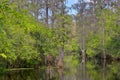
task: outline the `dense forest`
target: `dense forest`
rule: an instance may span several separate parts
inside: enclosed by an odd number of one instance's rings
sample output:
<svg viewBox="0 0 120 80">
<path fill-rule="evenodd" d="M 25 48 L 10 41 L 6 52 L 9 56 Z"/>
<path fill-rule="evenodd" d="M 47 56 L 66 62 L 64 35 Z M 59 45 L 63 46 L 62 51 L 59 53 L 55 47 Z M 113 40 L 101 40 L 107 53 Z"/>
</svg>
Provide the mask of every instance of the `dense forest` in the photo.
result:
<svg viewBox="0 0 120 80">
<path fill-rule="evenodd" d="M 67 4 L 69 0 L 0 0 L 0 71 L 3 71 L 4 69 L 19 68 L 36 68 L 41 67 L 47 65 L 56 65 L 56 63 L 58 67 L 62 67 L 64 61 L 70 61 L 74 64 L 72 65 L 79 63 L 87 61 L 88 59 L 92 60 L 97 59 L 110 60 L 114 61 L 115 60 L 120 60 L 120 1 L 118 0 L 90 0 L 92 1 L 88 2 L 85 0 L 78 0 L 78 2 L 69 7 L 65 4 Z M 75 14 L 71 14 L 69 13 L 73 10 L 77 12 Z M 78 63 L 77 61 L 71 61 L 74 59 L 78 59 Z M 69 58 L 67 57 L 70 56 Z"/>
</svg>

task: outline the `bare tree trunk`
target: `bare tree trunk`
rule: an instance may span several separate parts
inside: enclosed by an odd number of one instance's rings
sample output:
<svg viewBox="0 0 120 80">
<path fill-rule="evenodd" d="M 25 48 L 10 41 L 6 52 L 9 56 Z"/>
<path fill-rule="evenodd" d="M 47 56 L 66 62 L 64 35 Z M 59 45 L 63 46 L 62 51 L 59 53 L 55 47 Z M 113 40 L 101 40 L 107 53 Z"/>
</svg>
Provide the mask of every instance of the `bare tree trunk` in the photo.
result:
<svg viewBox="0 0 120 80">
<path fill-rule="evenodd" d="M 82 65 L 82 74 L 83 80 L 87 80 L 86 67 L 86 62 L 83 62 Z"/>
<path fill-rule="evenodd" d="M 102 32 L 102 37 L 103 49 L 103 56 L 104 62 L 106 62 L 106 58 L 105 47 L 105 31 L 104 26 L 102 21 L 102 29 L 103 27 Z"/>
<path fill-rule="evenodd" d="M 64 44 L 61 49 L 60 55 L 62 60 L 64 57 Z"/>
<path fill-rule="evenodd" d="M 104 23 L 104 19 L 102 15 L 103 13 L 102 8 L 101 10 L 101 14 L 102 12 L 101 16 L 101 20 L 102 32 L 102 46 L 103 56 L 104 62 L 106 62 L 106 58 L 105 47 L 105 28 Z"/>
<path fill-rule="evenodd" d="M 103 63 L 102 66 L 103 64 L 103 69 L 102 80 L 105 80 L 105 76 L 106 72 L 105 74 L 106 70 L 105 72 L 106 68 L 105 70 L 106 66 L 106 62 L 105 59 Z"/>
<path fill-rule="evenodd" d="M 52 10 L 52 24 L 51 25 L 52 27 L 54 27 L 54 22 L 55 22 L 55 13 L 54 10 Z M 54 9 L 54 8 L 53 8 Z"/>
<path fill-rule="evenodd" d="M 63 37 L 62 39 L 62 43 L 63 43 L 61 46 L 59 57 L 59 61 L 58 62 L 61 60 L 63 62 L 61 62 L 63 65 L 64 52 L 64 45 L 65 41 Z M 61 16 L 64 16 L 65 12 L 64 14 L 65 11 L 64 6 L 65 6 L 64 1 L 66 0 L 61 0 Z M 64 20 L 62 20 L 61 25 L 61 26 L 63 29 L 65 25 L 64 24 Z M 61 33 L 64 34 L 64 32 Z M 63 35 L 62 34 L 62 36 L 63 36 Z"/>
<path fill-rule="evenodd" d="M 63 73 L 63 69 L 58 69 L 59 80 L 64 80 Z"/>
<path fill-rule="evenodd" d="M 47 26 L 48 26 L 48 17 L 49 19 L 48 13 L 49 7 L 48 0 L 46 0 L 46 4 L 45 2 L 46 6 L 46 17 L 45 21 Z"/>
<path fill-rule="evenodd" d="M 81 46 L 82 52 L 82 62 L 85 62 L 86 58 L 85 45 L 85 27 L 83 22 L 82 24 L 82 48 Z M 83 18 L 83 17 L 82 16 L 82 18 Z"/>
<path fill-rule="evenodd" d="M 62 42 L 63 40 L 63 45 L 62 45 L 60 53 L 61 59 L 63 59 L 64 55 L 64 43 L 65 41 L 63 37 L 63 39 Z M 64 0 L 61 0 L 61 16 L 65 15 L 64 14 Z M 62 21 L 61 25 L 64 29 L 64 20 L 62 20 L 63 22 Z"/>
</svg>

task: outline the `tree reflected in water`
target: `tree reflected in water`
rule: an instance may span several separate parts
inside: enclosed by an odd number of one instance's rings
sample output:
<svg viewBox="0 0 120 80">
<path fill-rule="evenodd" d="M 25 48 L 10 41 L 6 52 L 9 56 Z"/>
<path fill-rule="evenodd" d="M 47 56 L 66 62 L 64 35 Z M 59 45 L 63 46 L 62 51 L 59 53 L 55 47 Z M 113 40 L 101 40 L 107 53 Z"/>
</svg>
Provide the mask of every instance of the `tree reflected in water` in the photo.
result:
<svg viewBox="0 0 120 80">
<path fill-rule="evenodd" d="M 99 64 L 94 61 L 87 61 L 86 63 L 82 63 L 78 66 L 70 67 L 69 65 L 67 68 L 61 69 L 57 69 L 50 66 L 44 69 L 28 70 L 23 70 L 13 71 L 9 71 L 5 73 L 0 75 L 0 80 L 120 80 L 120 63 L 118 62 L 111 62 L 111 64 L 107 64 L 107 62 L 104 63 L 104 62 L 99 63 Z"/>
</svg>

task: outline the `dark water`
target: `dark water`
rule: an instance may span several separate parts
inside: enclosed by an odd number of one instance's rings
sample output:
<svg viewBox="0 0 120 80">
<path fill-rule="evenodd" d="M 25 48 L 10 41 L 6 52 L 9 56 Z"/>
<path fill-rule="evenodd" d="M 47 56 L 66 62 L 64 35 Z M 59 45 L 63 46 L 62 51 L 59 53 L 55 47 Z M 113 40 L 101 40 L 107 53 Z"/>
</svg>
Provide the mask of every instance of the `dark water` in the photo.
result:
<svg viewBox="0 0 120 80">
<path fill-rule="evenodd" d="M 51 67 L 46 68 L 44 69 L 28 70 L 11 71 L 5 73 L 0 75 L 0 80 L 120 80 L 120 63 L 118 62 L 112 62 L 109 64 L 102 62 L 101 63 L 93 61 L 89 61 L 86 63 L 82 63 L 77 65 L 77 66 L 73 64 L 72 67 L 68 65 L 69 66 L 64 67 L 64 69 L 55 69 Z"/>
</svg>

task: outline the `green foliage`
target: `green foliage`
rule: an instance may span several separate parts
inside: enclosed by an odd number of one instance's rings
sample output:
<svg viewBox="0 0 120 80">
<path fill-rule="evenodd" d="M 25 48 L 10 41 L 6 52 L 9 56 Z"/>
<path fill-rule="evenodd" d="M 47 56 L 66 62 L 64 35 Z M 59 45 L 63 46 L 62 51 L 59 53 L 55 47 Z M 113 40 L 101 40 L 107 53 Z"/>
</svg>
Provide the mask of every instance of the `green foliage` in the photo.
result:
<svg viewBox="0 0 120 80">
<path fill-rule="evenodd" d="M 103 17 L 102 17 L 99 15 L 98 17 L 104 21 L 99 20 L 99 22 L 97 22 L 101 24 L 98 24 L 101 27 L 99 31 L 101 31 L 94 34 L 95 33 L 91 33 L 89 37 L 87 39 L 87 45 L 86 43 L 87 48 L 87 52 L 88 56 L 92 56 L 91 57 L 97 54 L 102 53 L 103 47 L 105 50 L 106 54 L 110 54 L 110 55 L 119 57 L 120 55 L 120 50 L 118 49 L 120 49 L 119 45 L 120 47 L 119 40 L 120 42 L 119 34 L 120 36 L 120 31 L 119 33 L 120 29 L 119 21 L 118 19 L 119 15 L 115 12 L 109 9 L 104 9 L 101 13 L 102 16 L 105 16 Z M 104 27 L 104 38 L 103 35 L 103 30 L 102 30 Z M 103 26 L 100 25 L 104 24 L 103 25 Z M 104 45 L 103 43 L 104 40 Z"/>
<path fill-rule="evenodd" d="M 0 54 L 0 75 L 4 73 L 5 71 L 5 69 L 6 63 L 2 61 L 5 60 L 6 60 L 6 55 L 4 54 Z"/>
<path fill-rule="evenodd" d="M 114 56 L 115 57 L 119 57 L 120 55 L 120 35 L 116 35 L 110 39 L 112 40 L 108 42 L 110 43 L 107 44 L 107 48 L 108 52 Z"/>
<path fill-rule="evenodd" d="M 101 52 L 101 46 L 100 35 L 96 34 L 90 34 L 93 36 L 91 37 L 86 41 L 88 41 L 86 53 L 87 53 L 89 57 L 92 57 L 97 54 Z"/>
<path fill-rule="evenodd" d="M 64 65 L 67 70 L 69 73 L 67 74 L 72 73 L 76 73 L 77 71 L 76 67 L 79 66 L 79 62 L 77 57 L 71 55 L 69 56 L 65 56 L 64 61 L 65 65 Z"/>
<path fill-rule="evenodd" d="M 103 15 L 105 20 L 105 40 L 106 44 L 105 45 L 107 52 L 108 53 L 114 56 L 119 57 L 120 55 L 120 42 L 119 44 L 120 40 L 120 28 L 118 16 L 119 18 L 120 16 L 114 12 L 110 10 L 105 10 Z M 106 15 L 107 14 L 109 15 Z"/>
<path fill-rule="evenodd" d="M 62 16 L 64 17 L 59 16 L 60 18 L 60 19 L 64 20 L 64 23 L 59 23 L 61 24 L 60 26 L 62 27 L 58 28 L 50 29 L 40 22 L 35 20 L 26 10 L 21 10 L 19 11 L 18 7 L 13 3 L 9 4 L 9 1 L 2 1 L 0 4 L 0 53 L 3 53 L 5 54 L 7 58 L 6 58 L 8 63 L 12 64 L 12 66 L 19 65 L 16 63 L 22 63 L 22 61 L 24 66 L 24 63 L 30 65 L 39 64 L 38 62 L 44 61 L 44 55 L 50 54 L 54 56 L 58 55 L 59 51 L 60 47 L 67 43 L 68 37 L 68 24 L 71 20 L 70 16 Z M 6 57 L 5 56 L 1 54 L 2 57 Z M 64 27 L 61 25 L 64 24 Z"/>
<path fill-rule="evenodd" d="M 17 61 L 21 63 L 25 61 L 25 64 L 31 65 L 38 64 L 43 61 L 44 61 L 44 56 L 48 54 L 55 56 L 59 54 L 60 50 L 60 48 L 64 46 L 64 52 L 69 54 L 70 55 L 74 55 L 74 54 L 78 56 L 79 48 L 78 42 L 76 38 L 71 38 L 71 26 L 72 20 L 71 16 L 70 16 L 66 14 L 65 15 L 55 14 L 56 20 L 54 23 L 54 27 L 50 29 L 51 28 L 46 27 L 42 22 L 37 21 L 31 16 L 27 10 L 18 9 L 17 5 L 14 3 L 9 3 L 11 2 L 5 0 L 1 0 L 0 3 L 0 55 L 3 59 L 4 57 L 8 63 L 13 64 L 12 66 L 14 66 L 16 62 Z M 86 49 L 88 56 L 92 57 L 97 54 L 102 53 L 103 48 L 105 48 L 106 53 L 108 53 L 118 57 L 120 56 L 120 42 L 119 44 L 120 38 L 120 28 L 119 21 L 118 17 L 120 17 L 117 13 L 109 9 L 102 9 L 104 10 L 98 14 L 102 14 L 97 16 L 100 20 L 99 20 L 97 25 L 100 27 L 98 31 L 100 31 L 95 33 L 89 32 L 92 33 L 87 36 L 83 35 L 86 37 L 87 37 L 85 47 L 86 45 Z M 101 31 L 104 26 L 105 31 L 104 34 L 104 38 Z M 105 20 L 104 21 L 102 28 L 101 26 L 102 22 L 101 20 Z M 105 43 L 105 44 L 102 43 L 103 39 Z M 73 64 L 78 64 L 75 62 L 73 62 Z M 85 31 L 89 31 L 87 29 L 87 27 Z M 2 62 L 5 62 L 5 60 L 2 60 Z M 103 16 L 105 17 L 100 17 Z M 20 57 L 20 61 L 19 59 Z"/>
<path fill-rule="evenodd" d="M 2 53 L 3 54 L 0 54 L 1 57 L 6 59 L 8 57 L 6 55 Z"/>
<path fill-rule="evenodd" d="M 27 62 L 31 64 L 31 60 L 32 61 L 33 61 L 32 63 L 35 63 L 37 58 L 37 61 L 41 61 L 42 58 L 44 54 L 55 54 L 55 52 L 57 49 L 57 43 L 55 42 L 56 38 L 56 36 L 53 30 L 51 30 L 43 25 L 42 23 L 38 22 L 36 22 L 34 18 L 25 11 L 17 11 L 15 6 L 11 4 L 7 4 L 10 2 L 4 1 L 6 2 L 1 2 L 0 5 L 1 9 L 0 7 L 0 53 L 5 53 L 3 54 L 5 55 L 1 54 L 0 56 L 5 57 L 7 57 L 7 61 L 11 64 L 13 64 L 19 58 L 23 60 L 27 60 Z"/>
<path fill-rule="evenodd" d="M 65 45 L 65 51 L 71 53 L 71 52 L 76 53 L 77 53 L 76 56 L 78 53 L 79 49 L 79 45 L 77 44 L 77 40 L 73 38 L 69 43 Z"/>
</svg>

